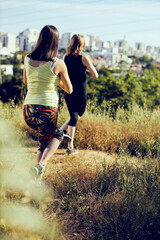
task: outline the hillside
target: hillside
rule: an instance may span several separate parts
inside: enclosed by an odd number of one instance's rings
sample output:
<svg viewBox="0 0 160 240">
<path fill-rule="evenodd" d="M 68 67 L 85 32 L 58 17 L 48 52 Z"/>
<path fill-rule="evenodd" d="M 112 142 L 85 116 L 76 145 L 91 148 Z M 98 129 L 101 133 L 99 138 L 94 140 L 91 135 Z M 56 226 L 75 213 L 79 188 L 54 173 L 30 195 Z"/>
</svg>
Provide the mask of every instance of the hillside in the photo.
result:
<svg viewBox="0 0 160 240">
<path fill-rule="evenodd" d="M 110 155 L 104 152 L 89 150 L 80 150 L 79 155 L 66 155 L 65 149 L 58 149 L 48 163 L 44 180 L 46 185 L 51 190 L 53 197 L 48 202 L 45 208 L 44 213 L 49 220 L 57 223 L 55 239 L 77 240 L 102 239 L 127 239 L 138 239 L 157 239 L 158 235 L 158 213 L 159 209 L 158 196 L 158 185 L 157 172 L 155 164 L 158 164 L 158 160 L 143 160 L 136 157 L 132 158 L 125 155 L 121 156 L 116 154 Z M 37 148 L 30 148 L 26 150 L 31 154 L 32 158 Z M 151 226 L 148 221 L 152 222 Z"/>
<path fill-rule="evenodd" d="M 100 114 L 98 109 L 93 114 L 87 110 L 86 114 L 78 123 L 75 141 L 75 145 L 80 149 L 80 154 L 68 156 L 65 152 L 66 145 L 61 143 L 60 147 L 48 162 L 44 178 L 45 186 L 38 186 L 32 181 L 29 173 L 30 167 L 35 164 L 36 142 L 32 139 L 36 139 L 36 135 L 26 127 L 22 117 L 22 110 L 19 106 L 1 105 L 1 113 L 4 120 L 0 120 L 0 189 L 1 187 L 0 198 L 1 203 L 0 210 L 0 237 L 4 240 L 92 240 L 122 240 L 126 239 L 131 240 L 156 240 L 159 238 L 160 214 L 160 183 L 160 164 L 159 133 L 160 129 L 159 120 L 159 109 L 152 111 L 136 107 L 129 113 L 120 108 L 115 119 L 111 119 L 107 114 Z M 62 109 L 59 116 L 59 122 L 62 123 L 67 118 L 65 109 Z"/>
</svg>

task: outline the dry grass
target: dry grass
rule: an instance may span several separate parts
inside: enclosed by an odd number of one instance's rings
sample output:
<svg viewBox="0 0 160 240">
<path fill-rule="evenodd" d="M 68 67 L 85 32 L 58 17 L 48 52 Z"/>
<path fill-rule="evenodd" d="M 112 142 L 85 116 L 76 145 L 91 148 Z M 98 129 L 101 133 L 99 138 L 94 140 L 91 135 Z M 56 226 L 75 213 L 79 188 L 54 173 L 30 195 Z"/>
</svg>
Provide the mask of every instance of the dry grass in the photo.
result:
<svg viewBox="0 0 160 240">
<path fill-rule="evenodd" d="M 114 158 L 106 153 L 87 150 L 80 150 L 80 154 L 76 155 L 72 155 L 70 156 L 66 155 L 65 149 L 61 150 L 59 149 L 55 154 L 51 160 L 49 165 L 48 168 L 46 178 L 47 176 L 47 183 L 48 181 L 51 187 L 53 182 L 54 183 L 57 178 L 65 175 L 70 177 L 72 174 L 72 177 L 85 183 L 86 180 L 93 178 L 96 174 L 98 170 L 101 171 L 103 167 L 102 168 L 102 164 L 105 160 L 108 165 L 112 165 L 114 160 Z M 62 185 L 57 186 L 61 189 L 62 189 Z M 63 185 L 63 180 L 62 183 Z"/>
<path fill-rule="evenodd" d="M 94 104 L 89 103 L 86 111 L 83 117 L 78 121 L 75 140 L 75 143 L 78 148 L 104 151 L 110 153 L 121 153 L 126 152 L 133 156 L 143 157 L 147 156 L 154 157 L 160 157 L 160 147 L 159 149 L 160 141 L 160 109 L 158 108 L 152 111 L 144 108 L 140 108 L 137 104 L 127 111 L 123 109 L 118 109 L 116 114 L 115 119 L 109 117 L 109 112 L 102 112 L 100 107 L 95 107 Z M 60 126 L 67 119 L 68 115 L 67 110 L 65 104 L 60 112 L 59 116 L 59 120 Z"/>
<path fill-rule="evenodd" d="M 49 223 L 54 222 L 54 238 L 43 237 L 33 231 L 27 232 L 14 227 L 8 228 L 6 222 L 1 222 L 1 226 L 0 231 L 13 239 L 33 239 L 46 240 L 50 239 L 63 240 L 79 240 L 128 239 L 156 240 L 158 236 L 158 212 L 160 208 L 159 201 L 159 185 L 157 179 L 159 171 L 159 159 L 141 159 L 124 155 L 119 156 L 115 154 L 109 155 L 105 152 L 86 150 L 80 150 L 79 154 L 70 156 L 66 155 L 65 149 L 59 149 L 48 162 L 44 179 L 46 186 L 50 188 L 50 193 L 46 195 L 41 205 L 37 205 L 36 201 L 25 202 L 26 196 L 17 190 L 5 192 L 5 199 L 16 200 L 36 206 L 44 213 L 45 218 Z M 27 171 L 34 163 L 37 148 L 22 149 L 25 153 L 25 167 Z M 14 152 L 18 157 L 19 152 L 15 148 Z"/>
<path fill-rule="evenodd" d="M 107 115 L 99 113 L 99 109 L 95 114 L 87 111 L 78 123 L 75 142 L 80 151 L 79 155 L 67 156 L 64 149 L 59 149 L 53 157 L 49 160 L 44 178 L 46 186 L 51 190 L 49 192 L 42 189 L 32 191 L 31 197 L 26 194 L 21 186 L 21 178 L 23 179 L 23 174 L 17 174 L 16 182 L 13 181 L 13 176 L 10 171 L 7 178 L 10 188 L 4 187 L 3 173 L 0 182 L 1 192 L 0 197 L 6 205 L 9 200 L 11 202 L 33 207 L 43 213 L 46 221 L 50 224 L 55 223 L 51 228 L 54 233 L 54 237 L 44 236 L 35 232 L 32 228 L 28 231 L 18 228 L 7 223 L 3 217 L 0 223 L 0 233 L 4 240 L 12 239 L 69 240 L 122 240 L 126 239 L 131 240 L 157 240 L 160 234 L 159 229 L 160 221 L 159 216 L 160 206 L 159 197 L 160 187 L 159 183 L 160 167 L 159 149 L 160 141 L 159 135 L 160 131 L 160 125 L 159 118 L 160 114 L 159 109 L 152 112 L 137 108 L 132 112 L 125 112 L 122 108 L 117 114 L 116 120 L 110 119 Z M 15 147 L 13 143 L 9 145 L 5 155 L 0 157 L 0 172 L 6 159 L 13 160 L 8 164 L 4 165 L 10 169 L 13 164 L 23 158 L 24 162 L 23 167 L 26 173 L 35 162 L 36 147 L 26 148 L 26 146 L 34 146 L 28 136 L 36 137 L 34 132 L 30 132 L 23 121 L 22 110 L 20 107 L 6 105 L 2 107 L 2 117 L 8 120 L 15 128 L 15 135 L 20 144 Z M 7 135 L 2 132 L 0 138 L 0 152 L 1 146 L 6 146 L 6 136 L 10 139 L 10 132 L 7 128 Z M 67 113 L 64 107 L 60 112 L 59 117 L 59 123 L 62 124 L 67 117 Z M 39 199 L 40 193 L 43 193 L 43 198 Z M 21 151 L 18 150 L 21 145 Z"/>
<path fill-rule="evenodd" d="M 105 121 L 93 120 L 88 122 L 84 117 L 83 119 L 79 120 L 79 123 L 77 127 L 77 133 L 76 137 L 77 141 L 77 146 L 83 148 L 87 149 L 91 149 L 109 152 L 110 153 L 127 152 L 133 155 L 137 155 L 144 156 L 148 153 L 148 149 L 155 146 L 155 151 L 156 149 L 156 143 L 159 144 L 160 142 L 160 125 L 154 125 L 150 124 L 149 126 L 141 123 L 135 124 L 129 122 L 125 123 L 109 120 Z M 158 156 L 159 154 L 158 150 L 154 152 L 150 149 L 152 154 Z"/>
<path fill-rule="evenodd" d="M 126 111 L 123 109 L 118 109 L 115 119 L 110 118 L 106 112 L 101 112 L 100 108 L 95 109 L 92 114 L 94 104 L 91 109 L 88 109 L 82 118 L 78 121 L 75 139 L 75 144 L 78 148 L 83 149 L 87 149 L 103 151 L 110 153 L 121 153 L 126 152 L 133 156 L 143 157 L 148 156 L 156 158 L 160 156 L 160 147 L 159 149 L 160 141 L 160 109 L 156 109 L 152 111 L 135 106 L 130 110 Z M 35 146 L 36 143 L 30 140 L 36 140 L 37 138 L 36 132 L 29 128 L 24 121 L 22 111 L 22 107 L 18 107 L 10 104 L 11 105 L 1 105 L 2 111 L 2 117 L 9 120 L 19 133 L 19 137 L 20 141 L 23 139 L 24 146 Z M 62 109 L 60 109 L 58 122 L 60 127 L 68 117 L 68 112 L 65 105 Z M 65 144 L 61 144 L 60 148 L 63 148 Z M 23 130 L 23 136 L 21 133 Z M 28 142 L 28 137 L 30 139 Z"/>
<path fill-rule="evenodd" d="M 61 238 L 67 240 L 81 240 L 116 239 L 157 239 L 158 235 L 158 212 L 160 208 L 158 192 L 159 186 L 157 179 L 159 172 L 159 159 L 141 159 L 134 157 L 110 155 L 104 152 L 81 150 L 80 154 L 72 156 L 66 155 L 65 150 L 59 149 L 49 162 L 46 171 L 44 178 L 47 185 L 54 193 L 53 199 L 48 203 L 48 207 L 44 210 L 48 219 L 52 221 L 56 221 L 61 232 Z M 33 153 L 36 149 L 30 149 Z"/>
</svg>

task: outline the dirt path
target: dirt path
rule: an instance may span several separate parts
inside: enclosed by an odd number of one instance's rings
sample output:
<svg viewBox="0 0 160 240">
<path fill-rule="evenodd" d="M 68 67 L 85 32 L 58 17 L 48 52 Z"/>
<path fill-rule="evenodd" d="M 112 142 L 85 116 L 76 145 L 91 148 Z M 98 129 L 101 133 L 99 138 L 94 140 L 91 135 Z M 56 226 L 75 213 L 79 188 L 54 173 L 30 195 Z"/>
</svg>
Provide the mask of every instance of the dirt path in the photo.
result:
<svg viewBox="0 0 160 240">
<path fill-rule="evenodd" d="M 56 152 L 47 163 L 46 172 L 44 179 L 49 182 L 53 180 L 50 179 L 54 179 L 57 175 L 61 174 L 64 175 L 71 175 L 82 176 L 82 175 L 87 177 L 89 175 L 95 174 L 96 171 L 103 167 L 104 163 L 107 165 L 112 165 L 115 159 L 116 158 L 112 155 L 108 155 L 107 153 L 98 151 L 88 150 L 81 150 L 80 149 L 79 154 L 73 155 L 67 155 L 66 153 L 66 149 L 58 149 Z M 37 148 L 28 148 L 26 149 L 30 156 L 31 153 L 32 164 L 31 162 L 32 166 L 34 164 Z"/>
</svg>

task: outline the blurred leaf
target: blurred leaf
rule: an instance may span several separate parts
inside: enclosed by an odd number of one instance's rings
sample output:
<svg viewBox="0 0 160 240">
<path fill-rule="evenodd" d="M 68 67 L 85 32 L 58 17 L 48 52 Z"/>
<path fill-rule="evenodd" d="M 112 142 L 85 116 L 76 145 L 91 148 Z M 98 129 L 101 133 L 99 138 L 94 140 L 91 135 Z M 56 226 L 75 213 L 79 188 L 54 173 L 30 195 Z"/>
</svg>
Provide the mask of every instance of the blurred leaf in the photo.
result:
<svg viewBox="0 0 160 240">
<path fill-rule="evenodd" d="M 25 230 L 28 230 L 40 233 L 47 233 L 48 229 L 48 226 L 41 213 L 37 210 L 31 207 L 25 206 L 21 206 L 20 204 L 6 203 L 2 203 L 0 207 L 0 217 L 5 219 L 7 222 L 9 226 L 18 227 L 19 227 Z"/>
</svg>

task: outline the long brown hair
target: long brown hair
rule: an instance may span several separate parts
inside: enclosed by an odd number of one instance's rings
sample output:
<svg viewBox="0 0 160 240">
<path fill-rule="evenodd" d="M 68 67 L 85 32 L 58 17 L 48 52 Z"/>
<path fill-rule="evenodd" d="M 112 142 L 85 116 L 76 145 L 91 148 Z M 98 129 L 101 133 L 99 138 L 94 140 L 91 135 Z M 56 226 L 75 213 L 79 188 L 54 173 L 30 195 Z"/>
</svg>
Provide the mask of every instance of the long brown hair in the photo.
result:
<svg viewBox="0 0 160 240">
<path fill-rule="evenodd" d="M 58 50 L 59 33 L 55 26 L 49 25 L 47 25 L 43 27 L 40 33 L 36 44 L 34 49 L 33 50 L 28 56 L 29 57 L 33 60 L 48 61 L 52 61 L 54 57 L 56 57 Z"/>
<path fill-rule="evenodd" d="M 73 35 L 70 41 L 69 47 L 67 49 L 67 55 L 72 54 L 78 56 L 76 55 L 82 54 L 83 49 L 84 51 L 85 45 L 85 41 L 84 36 L 83 36 L 79 34 L 74 34 L 76 35 Z"/>
</svg>

